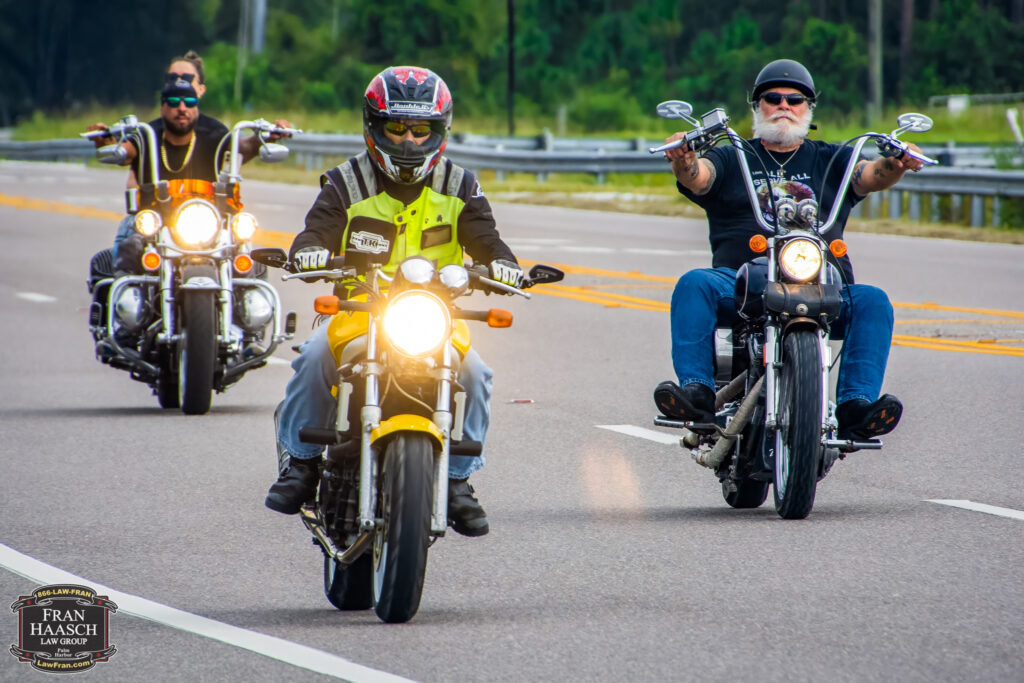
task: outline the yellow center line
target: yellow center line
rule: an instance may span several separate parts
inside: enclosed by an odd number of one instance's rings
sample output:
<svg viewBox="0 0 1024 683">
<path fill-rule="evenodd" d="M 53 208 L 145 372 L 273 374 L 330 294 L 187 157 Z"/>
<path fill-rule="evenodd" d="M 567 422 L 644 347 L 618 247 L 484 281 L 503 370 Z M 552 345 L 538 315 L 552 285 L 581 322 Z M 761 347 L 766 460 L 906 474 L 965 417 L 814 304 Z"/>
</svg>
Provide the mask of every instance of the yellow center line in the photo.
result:
<svg viewBox="0 0 1024 683">
<path fill-rule="evenodd" d="M 594 291 L 585 287 L 574 287 L 563 285 L 551 285 L 535 293 L 603 305 L 607 307 L 620 307 L 664 313 L 669 311 L 669 304 L 661 301 Z M 947 340 L 894 334 L 893 345 L 948 351 L 1016 356 L 1024 356 L 1024 348 L 1006 347 L 994 348 L 995 344 L 1016 343 L 1022 340 L 989 340 L 971 341 Z M 33 210 L 98 219 L 121 220 L 123 214 L 93 207 L 5 194 L 0 193 L 0 204 L 22 210 Z M 551 264 L 569 274 L 585 275 L 645 282 L 674 284 L 678 278 L 650 275 L 636 271 L 617 271 L 565 264 Z M 1024 319 L 1024 312 L 945 306 L 932 302 L 915 303 L 893 302 L 892 307 L 911 310 L 929 310 L 967 313 L 1013 319 L 986 321 L 990 323 L 1007 323 Z M 291 233 L 259 229 L 254 241 L 263 246 L 273 246 L 288 249 L 295 235 Z M 922 321 L 898 321 L 899 324 L 920 324 L 965 323 L 974 321 L 940 320 Z M 522 264 L 527 267 L 538 262 L 523 260 Z"/>
</svg>

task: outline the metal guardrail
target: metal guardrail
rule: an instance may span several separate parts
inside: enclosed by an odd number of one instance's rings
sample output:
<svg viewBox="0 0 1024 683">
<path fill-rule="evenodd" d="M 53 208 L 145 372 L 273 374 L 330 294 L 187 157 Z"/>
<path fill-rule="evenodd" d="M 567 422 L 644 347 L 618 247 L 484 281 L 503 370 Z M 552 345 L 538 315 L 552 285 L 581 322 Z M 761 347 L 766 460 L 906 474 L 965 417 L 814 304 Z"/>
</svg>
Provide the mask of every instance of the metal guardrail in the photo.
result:
<svg viewBox="0 0 1024 683">
<path fill-rule="evenodd" d="M 994 166 L 996 153 L 1020 163 L 1024 156 L 1020 148 L 997 150 L 981 146 L 947 146 L 921 146 L 924 152 L 939 159 L 944 166 L 927 168 L 916 174 L 907 174 L 892 190 L 872 194 L 854 209 L 853 217 L 876 218 L 884 214 L 890 218 L 937 219 L 943 196 L 948 196 L 954 214 L 970 205 L 970 223 L 974 226 L 999 224 L 1001 203 L 1004 199 L 1024 197 L 1024 171 L 1003 171 L 980 167 L 983 162 Z M 669 171 L 663 156 L 651 156 L 646 149 L 657 140 L 622 140 L 591 138 L 558 138 L 546 133 L 537 137 L 507 138 L 462 134 L 453 134 L 445 153 L 452 161 L 473 171 L 494 170 L 501 181 L 506 173 L 534 173 L 541 182 L 554 173 L 593 174 L 601 184 L 609 173 L 660 173 Z M 305 134 L 286 141 L 294 156 L 310 170 L 325 168 L 365 149 L 362 135 Z M 78 139 L 24 142 L 0 140 L 0 158 L 48 161 L 84 161 L 95 156 L 95 147 L 90 141 Z"/>
</svg>

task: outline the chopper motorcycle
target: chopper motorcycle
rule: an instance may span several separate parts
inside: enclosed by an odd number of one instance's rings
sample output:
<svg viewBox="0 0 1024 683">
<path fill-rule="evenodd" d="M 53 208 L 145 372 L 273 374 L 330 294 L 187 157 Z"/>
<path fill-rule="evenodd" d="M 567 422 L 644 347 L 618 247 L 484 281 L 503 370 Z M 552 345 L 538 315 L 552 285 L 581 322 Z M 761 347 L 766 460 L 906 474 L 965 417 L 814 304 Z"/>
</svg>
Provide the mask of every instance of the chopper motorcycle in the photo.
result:
<svg viewBox="0 0 1024 683">
<path fill-rule="evenodd" d="M 288 147 L 264 141 L 270 133 L 298 133 L 302 131 L 279 128 L 263 120 L 237 122 L 220 144 L 229 144 L 228 169 L 219 169 L 217 183 L 194 179 L 160 180 L 156 140 L 151 126 L 128 115 L 108 130 L 81 134 L 87 138 L 115 135 L 119 142 L 97 149 L 97 158 L 104 163 L 120 164 L 126 156 L 120 143 L 129 138 L 137 140 L 141 164 L 149 163 L 150 177 L 157 180 L 126 191 L 127 212 L 134 215 L 134 229 L 146 239 L 141 261 L 144 274 L 117 276 L 113 271 L 112 249 L 103 250 L 93 257 L 88 285 L 93 297 L 88 320 L 100 362 L 128 372 L 132 379 L 149 384 L 164 409 L 180 408 L 184 414 L 205 414 L 210 408 L 213 391 L 222 392 L 250 370 L 262 367 L 280 342 L 293 337 L 296 314 L 282 315 L 279 295 L 250 256 L 252 239 L 257 227 L 256 217 L 242 209 L 239 140 L 242 130 L 254 130 L 261 136 L 260 159 L 267 162 L 283 161 L 288 155 Z"/>
<path fill-rule="evenodd" d="M 299 431 L 302 441 L 328 445 L 316 497 L 299 510 L 300 519 L 324 554 L 324 593 L 338 610 L 372 609 L 384 623 L 408 622 L 417 612 L 424 583 L 428 548 L 447 531 L 448 465 L 450 455 L 480 455 L 483 444 L 462 438 L 466 394 L 457 381 L 461 355 L 469 351 L 469 321 L 486 322 L 491 328 L 511 327 L 513 314 L 499 309 L 469 310 L 457 307 L 457 300 L 475 290 L 531 297 L 522 289 L 563 279 L 561 270 L 535 264 L 520 289 L 484 277 L 487 269 L 449 264 L 438 270 L 432 261 L 417 255 L 401 261 L 393 278 L 384 273 L 381 263 L 370 263 L 364 268 L 344 268 L 344 256 L 333 259 L 324 270 L 298 272 L 281 249 L 257 249 L 252 256 L 263 264 L 291 271 L 282 279 L 325 280 L 335 283 L 335 291 L 346 290 L 346 299 L 335 295 L 317 297 L 314 309 L 323 316 L 331 316 L 329 334 L 338 365 L 336 422 L 333 428 L 306 426 Z"/>
<path fill-rule="evenodd" d="M 858 440 L 837 438 L 836 406 L 829 393 L 829 373 L 833 363 L 829 338 L 830 326 L 838 319 L 843 301 L 840 270 L 827 260 L 829 253 L 840 259 L 847 251 L 842 239 L 827 243 L 824 236 L 835 223 L 865 142 L 873 139 L 881 155 L 898 158 L 906 154 L 930 165 L 938 162 L 911 150 L 898 136 L 903 133 L 929 131 L 932 121 L 922 114 L 902 114 L 892 134 L 865 133 L 846 143 L 854 145 L 828 215 L 822 220 L 816 200 L 775 197 L 771 189 L 760 200 L 747 162 L 749 143 L 730 128 L 725 110 L 714 108 L 699 119 L 691 118 L 692 107 L 683 101 L 666 101 L 656 109 L 663 118 L 686 120 L 693 127 L 682 139 L 648 150 L 653 154 L 687 143 L 700 155 L 723 141 L 734 147 L 753 214 L 764 233 L 750 239 L 751 259 L 738 270 L 735 291 L 738 318 L 734 327 L 715 329 L 716 394 L 714 423 L 696 423 L 657 416 L 654 425 L 684 429 L 680 445 L 689 450 L 697 463 L 713 470 L 721 484 L 724 499 L 733 508 L 757 508 L 765 502 L 769 485 L 773 485 L 776 512 L 784 519 L 806 519 L 813 507 L 817 485 L 837 459 L 855 451 L 882 448 L 879 439 Z M 765 216 L 763 202 L 772 203 L 771 216 Z"/>
</svg>

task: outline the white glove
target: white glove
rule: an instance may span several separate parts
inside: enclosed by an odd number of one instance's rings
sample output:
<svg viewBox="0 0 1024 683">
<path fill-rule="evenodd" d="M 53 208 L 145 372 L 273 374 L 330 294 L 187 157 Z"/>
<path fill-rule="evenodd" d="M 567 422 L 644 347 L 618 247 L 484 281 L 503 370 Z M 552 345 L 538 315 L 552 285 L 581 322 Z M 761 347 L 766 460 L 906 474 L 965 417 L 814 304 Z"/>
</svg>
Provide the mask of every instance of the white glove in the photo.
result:
<svg viewBox="0 0 1024 683">
<path fill-rule="evenodd" d="M 325 269 L 330 257 L 330 251 L 322 247 L 311 246 L 300 249 L 294 254 L 294 260 L 300 271 L 311 271 Z"/>
<path fill-rule="evenodd" d="M 505 259 L 498 259 L 491 262 L 489 267 L 492 279 L 497 281 L 517 288 L 521 286 L 524 278 L 524 271 L 515 263 Z"/>
</svg>

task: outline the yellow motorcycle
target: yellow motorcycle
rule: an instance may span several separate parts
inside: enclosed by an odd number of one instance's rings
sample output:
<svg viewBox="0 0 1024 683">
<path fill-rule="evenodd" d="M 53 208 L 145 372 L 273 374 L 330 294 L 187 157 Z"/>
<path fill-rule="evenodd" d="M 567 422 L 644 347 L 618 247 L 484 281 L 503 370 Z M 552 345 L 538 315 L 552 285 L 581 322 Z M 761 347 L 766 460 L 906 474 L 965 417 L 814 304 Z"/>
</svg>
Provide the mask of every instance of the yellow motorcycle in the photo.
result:
<svg viewBox="0 0 1024 683">
<path fill-rule="evenodd" d="M 343 256 L 333 260 L 330 269 L 298 272 L 281 249 L 255 249 L 252 258 L 265 265 L 292 271 L 282 279 L 328 280 L 347 296 L 318 296 L 314 309 L 323 316 L 330 316 L 328 335 L 338 363 L 337 416 L 334 429 L 306 427 L 299 432 L 302 441 L 327 445 L 317 497 L 300 510 L 300 518 L 324 552 L 324 590 L 329 601 L 340 610 L 373 609 L 384 622 L 406 622 L 414 616 L 420 604 L 429 546 L 447 530 L 449 455 L 480 455 L 482 444 L 463 439 L 462 426 L 467 397 L 456 381 L 461 359 L 470 348 L 468 321 L 484 321 L 491 327 L 510 327 L 513 314 L 500 309 L 470 310 L 459 308 L 455 301 L 475 290 L 531 296 L 523 290 L 538 284 L 561 281 L 563 272 L 549 266 L 535 264 L 520 289 L 486 278 L 486 269 L 447 265 L 438 270 L 432 262 L 418 255 L 403 261 L 392 278 L 375 262 L 361 272 L 343 266 Z"/>
</svg>

